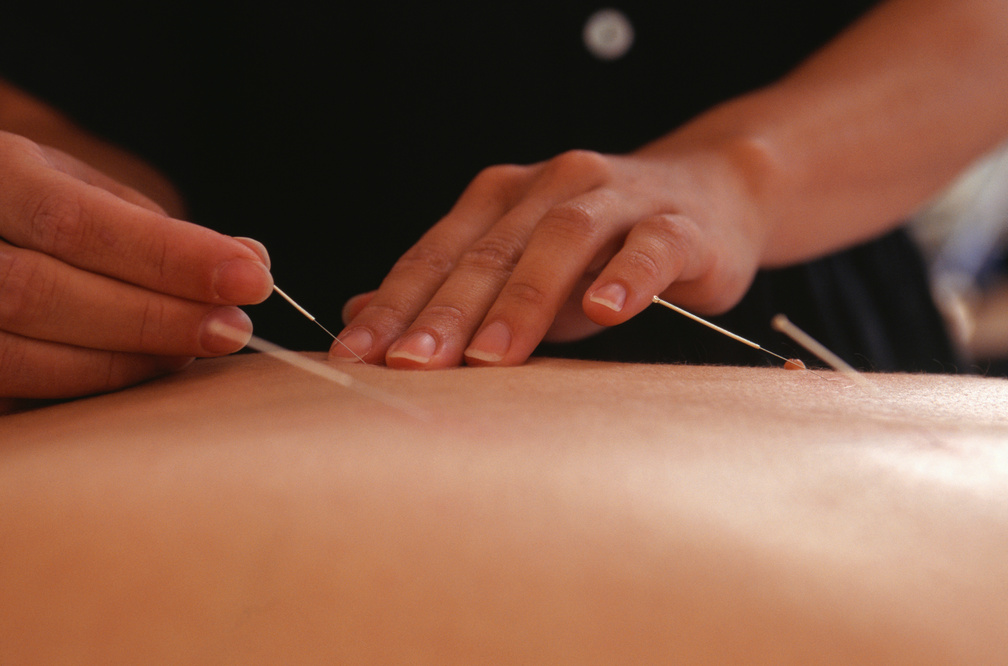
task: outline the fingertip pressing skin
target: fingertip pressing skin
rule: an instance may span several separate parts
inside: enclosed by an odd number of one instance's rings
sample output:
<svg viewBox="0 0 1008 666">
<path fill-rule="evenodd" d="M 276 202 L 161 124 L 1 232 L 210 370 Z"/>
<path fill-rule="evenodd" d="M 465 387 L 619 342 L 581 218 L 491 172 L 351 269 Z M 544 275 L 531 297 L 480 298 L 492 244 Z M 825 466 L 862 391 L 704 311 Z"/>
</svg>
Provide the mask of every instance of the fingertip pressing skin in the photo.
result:
<svg viewBox="0 0 1008 666">
<path fill-rule="evenodd" d="M 335 341 L 331 345 L 328 359 L 340 361 L 358 362 L 360 357 L 366 359 L 374 344 L 374 336 L 368 329 L 361 327 L 355 327 L 341 333 L 338 337 L 339 342 Z"/>
<path fill-rule="evenodd" d="M 438 341 L 429 331 L 417 330 L 407 334 L 395 342 L 386 353 L 386 363 L 391 367 L 426 367 L 439 349 Z"/>
<path fill-rule="evenodd" d="M 505 359 L 511 347 L 513 337 L 510 328 L 502 321 L 494 321 L 478 332 L 464 353 L 466 360 L 472 364 L 490 364 L 499 363 Z"/>
</svg>

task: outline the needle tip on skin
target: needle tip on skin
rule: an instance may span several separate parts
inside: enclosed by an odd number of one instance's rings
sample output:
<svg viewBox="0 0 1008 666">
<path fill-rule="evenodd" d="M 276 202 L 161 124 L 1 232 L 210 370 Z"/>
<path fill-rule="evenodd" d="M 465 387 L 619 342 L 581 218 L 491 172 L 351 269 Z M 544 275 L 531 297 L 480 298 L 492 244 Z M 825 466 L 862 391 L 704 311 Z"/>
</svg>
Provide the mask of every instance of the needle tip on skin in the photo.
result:
<svg viewBox="0 0 1008 666">
<path fill-rule="evenodd" d="M 764 352 L 785 362 L 784 367 L 788 369 L 805 369 L 824 379 L 821 375 L 808 369 L 800 359 L 789 359 L 763 347 L 743 337 L 729 331 L 670 303 L 655 295 L 652 299 L 653 303 L 662 305 L 720 333 L 750 347 Z M 782 321 L 789 323 L 784 315 L 777 315 L 771 323 L 778 331 Z"/>
<path fill-rule="evenodd" d="M 344 332 L 340 338 L 336 338 L 330 349 L 330 359 L 345 362 L 351 362 L 355 360 L 363 362 L 363 357 L 369 353 L 373 345 L 373 336 L 368 330 L 361 328 L 355 328 Z"/>
<path fill-rule="evenodd" d="M 879 390 L 859 372 L 834 353 L 793 323 L 784 314 L 778 314 L 771 321 L 771 326 L 776 330 L 786 335 L 838 372 L 844 375 L 870 392 L 877 394 Z"/>
<path fill-rule="evenodd" d="M 313 322 L 333 339 L 337 343 L 343 347 L 360 362 L 366 364 L 363 358 L 355 352 L 328 329 L 323 325 L 312 315 L 305 309 L 296 302 L 274 283 L 273 291 L 279 295 L 308 319 Z"/>
<path fill-rule="evenodd" d="M 216 335 L 230 339 L 289 364 L 379 402 L 418 419 L 426 421 L 432 420 L 430 413 L 408 401 L 391 394 L 377 387 L 362 382 L 351 375 L 340 371 L 330 365 L 315 361 L 308 357 L 253 335 L 247 337 L 243 331 L 235 329 L 223 321 L 214 321 L 207 326 Z"/>
</svg>

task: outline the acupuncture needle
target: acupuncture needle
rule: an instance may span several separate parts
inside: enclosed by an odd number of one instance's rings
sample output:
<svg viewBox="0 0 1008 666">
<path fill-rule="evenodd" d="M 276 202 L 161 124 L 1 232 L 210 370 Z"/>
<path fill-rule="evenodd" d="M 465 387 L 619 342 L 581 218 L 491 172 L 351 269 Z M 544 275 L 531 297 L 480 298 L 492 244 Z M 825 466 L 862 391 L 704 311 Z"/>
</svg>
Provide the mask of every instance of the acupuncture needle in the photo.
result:
<svg viewBox="0 0 1008 666">
<path fill-rule="evenodd" d="M 764 352 L 784 361 L 792 367 L 797 364 L 781 355 L 765 348 L 752 341 L 725 329 L 692 313 L 666 301 L 656 295 L 652 298 L 653 303 L 659 304 L 676 312 L 692 320 L 716 331 L 726 336 L 750 347 Z M 803 368 L 823 379 L 825 378 L 808 368 Z"/>
<path fill-rule="evenodd" d="M 420 420 L 429 421 L 433 418 L 430 413 L 408 401 L 372 385 L 362 382 L 348 373 L 340 371 L 329 364 L 316 361 L 302 354 L 298 353 L 266 340 L 242 331 L 220 321 L 215 320 L 210 323 L 211 331 L 215 334 L 224 337 L 307 372 L 344 387 L 365 397 L 383 404 Z"/>
<path fill-rule="evenodd" d="M 313 322 L 330 336 L 338 343 L 346 349 L 363 364 L 367 362 L 351 349 L 334 334 L 317 320 L 317 319 L 282 290 L 278 286 L 274 285 L 273 290 L 308 319 Z"/>
<path fill-rule="evenodd" d="M 862 387 L 877 393 L 878 389 L 855 369 L 813 337 L 794 324 L 784 314 L 778 314 L 771 320 L 771 326 L 776 330 L 786 335 L 838 372 L 844 375 Z"/>
</svg>

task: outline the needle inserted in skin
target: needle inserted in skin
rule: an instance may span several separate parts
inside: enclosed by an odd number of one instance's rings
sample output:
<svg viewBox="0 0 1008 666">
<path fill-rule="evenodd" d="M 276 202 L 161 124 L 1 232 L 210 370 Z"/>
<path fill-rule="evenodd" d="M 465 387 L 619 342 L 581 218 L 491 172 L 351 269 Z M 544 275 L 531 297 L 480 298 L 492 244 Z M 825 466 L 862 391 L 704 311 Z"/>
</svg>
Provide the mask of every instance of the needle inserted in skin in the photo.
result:
<svg viewBox="0 0 1008 666">
<path fill-rule="evenodd" d="M 752 348 L 762 351 L 779 359 L 785 361 L 786 367 L 795 367 L 796 363 L 741 336 L 731 332 L 662 299 L 656 295 L 652 298 L 653 302 L 664 306 L 720 333 Z M 826 378 L 810 369 L 803 366 L 803 364 L 799 367 L 825 380 Z"/>
<path fill-rule="evenodd" d="M 653 302 L 664 306 L 680 314 L 750 347 L 767 353 L 788 363 L 788 359 L 753 342 L 743 337 L 729 331 L 668 302 L 655 295 L 653 298 Z"/>
<path fill-rule="evenodd" d="M 305 355 L 295 352 L 253 335 L 244 332 L 218 321 L 213 321 L 210 326 L 213 333 L 229 339 L 327 380 L 349 389 L 368 398 L 421 420 L 429 421 L 433 418 L 430 413 L 406 400 L 357 379 L 345 372 L 340 371 L 328 364 L 316 361 Z"/>
<path fill-rule="evenodd" d="M 290 297 L 282 290 L 274 284 L 273 290 L 308 319 L 313 322 L 329 335 L 338 343 L 346 349 L 361 362 L 367 364 L 362 358 L 340 340 L 330 331 L 324 326 L 312 315 Z"/>
<path fill-rule="evenodd" d="M 771 324 L 774 329 L 786 335 L 838 372 L 844 375 L 861 386 L 873 392 L 877 392 L 877 388 L 867 380 L 854 368 L 811 336 L 791 322 L 784 314 L 778 314 L 772 319 Z"/>
</svg>

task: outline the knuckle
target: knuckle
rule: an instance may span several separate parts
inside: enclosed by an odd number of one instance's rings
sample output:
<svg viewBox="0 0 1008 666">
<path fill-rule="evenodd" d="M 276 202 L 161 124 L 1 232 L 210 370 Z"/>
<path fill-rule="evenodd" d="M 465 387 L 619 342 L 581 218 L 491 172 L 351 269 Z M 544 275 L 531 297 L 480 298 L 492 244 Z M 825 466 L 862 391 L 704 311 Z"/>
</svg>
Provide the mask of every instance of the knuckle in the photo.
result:
<svg viewBox="0 0 1008 666">
<path fill-rule="evenodd" d="M 95 373 L 102 378 L 90 392 L 102 392 L 119 389 L 157 375 L 156 371 L 150 368 L 149 364 L 131 354 L 126 354 L 115 352 L 100 352 L 96 361 L 101 370 Z"/>
<path fill-rule="evenodd" d="M 167 317 L 165 303 L 160 299 L 153 298 L 148 300 L 139 319 L 137 337 L 141 349 L 156 349 L 162 339 L 162 334 Z"/>
<path fill-rule="evenodd" d="M 459 266 L 493 274 L 510 274 L 516 264 L 522 252 L 523 244 L 515 239 L 499 234 L 495 234 L 479 240 L 466 250 L 460 259 Z"/>
<path fill-rule="evenodd" d="M 375 301 L 368 304 L 362 313 L 366 313 L 366 318 L 369 325 L 382 330 L 399 330 L 403 327 L 402 322 L 410 321 L 414 318 L 416 311 L 405 297 L 399 296 L 391 300 Z"/>
<path fill-rule="evenodd" d="M 450 328 L 460 327 L 466 325 L 470 320 L 470 316 L 462 309 L 456 306 L 445 304 L 430 304 L 424 310 L 422 317 L 425 323 L 430 324 L 437 322 L 435 327 L 439 328 L 445 325 Z"/>
<path fill-rule="evenodd" d="M 547 291 L 538 284 L 525 280 L 512 280 L 507 285 L 502 295 L 503 299 L 513 304 L 523 308 L 540 309 L 546 307 L 550 302 L 550 296 Z"/>
<path fill-rule="evenodd" d="M 683 266 L 691 252 L 695 252 L 695 226 L 680 215 L 661 215 L 646 219 L 637 225 L 634 235 L 634 242 L 625 247 L 624 258 L 630 269 L 650 279 L 661 280 L 671 277 L 669 273 L 677 266 Z"/>
<path fill-rule="evenodd" d="M 96 372 L 96 376 L 101 376 L 102 378 L 98 383 L 100 391 L 110 390 L 116 387 L 120 371 L 120 367 L 115 354 L 108 354 L 101 365 L 101 370 Z"/>
<path fill-rule="evenodd" d="M 674 215 L 661 215 L 649 218 L 641 224 L 642 229 L 664 253 L 670 259 L 675 256 L 681 256 L 688 252 L 692 251 L 695 245 L 695 227 L 682 216 Z"/>
<path fill-rule="evenodd" d="M 584 202 L 578 201 L 571 201 L 553 207 L 544 217 L 539 226 L 542 231 L 572 240 L 577 240 L 592 236 L 599 231 L 600 222 L 592 206 Z"/>
<path fill-rule="evenodd" d="M 0 252 L 0 322 L 6 327 L 14 327 L 19 329 L 43 312 L 51 310 L 46 306 L 54 300 L 55 285 L 51 275 L 42 269 L 31 253 L 22 252 Z"/>
<path fill-rule="evenodd" d="M 172 282 L 172 274 L 169 242 L 159 234 L 150 234 L 144 248 L 137 250 L 137 255 L 143 257 L 145 263 L 149 268 L 152 279 L 156 279 L 156 284 L 163 285 L 167 288 Z"/>
<path fill-rule="evenodd" d="M 511 196 L 527 179 L 529 172 L 529 167 L 510 164 L 504 164 L 487 167 L 481 170 L 473 180 L 470 186 L 470 191 L 479 195 L 493 197 L 502 195 L 506 197 Z"/>
<path fill-rule="evenodd" d="M 454 267 L 455 263 L 451 253 L 437 247 L 424 244 L 416 244 L 403 254 L 395 264 L 389 273 L 400 274 L 417 275 L 440 278 L 448 274 Z"/>
<path fill-rule="evenodd" d="M 62 193 L 52 193 L 51 191 L 32 203 L 27 218 L 30 225 L 29 236 L 34 246 L 55 254 L 61 254 L 75 251 L 87 237 L 87 226 L 84 222 L 80 203 L 75 198 Z"/>
<path fill-rule="evenodd" d="M 661 280 L 663 272 L 662 267 L 663 263 L 650 252 L 643 248 L 636 247 L 634 248 L 628 248 L 623 258 L 627 267 L 634 273 L 639 276 L 645 276 L 648 281 L 656 281 Z"/>
<path fill-rule="evenodd" d="M 610 178 L 612 174 L 612 167 L 608 158 L 603 154 L 593 151 L 579 149 L 567 151 L 551 159 L 548 163 L 548 170 L 557 177 L 568 179 L 573 179 L 591 184 L 600 184 Z"/>
<path fill-rule="evenodd" d="M 473 182 L 486 186 L 506 185 L 525 175 L 527 167 L 511 164 L 499 164 L 490 166 L 484 168 L 478 173 Z"/>
<path fill-rule="evenodd" d="M 11 393 L 11 389 L 18 384 L 17 378 L 22 378 L 32 374 L 28 365 L 24 345 L 19 339 L 0 334 L 0 379 L 0 394 L 6 396 Z"/>
</svg>

